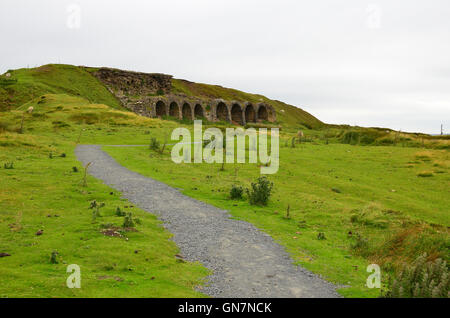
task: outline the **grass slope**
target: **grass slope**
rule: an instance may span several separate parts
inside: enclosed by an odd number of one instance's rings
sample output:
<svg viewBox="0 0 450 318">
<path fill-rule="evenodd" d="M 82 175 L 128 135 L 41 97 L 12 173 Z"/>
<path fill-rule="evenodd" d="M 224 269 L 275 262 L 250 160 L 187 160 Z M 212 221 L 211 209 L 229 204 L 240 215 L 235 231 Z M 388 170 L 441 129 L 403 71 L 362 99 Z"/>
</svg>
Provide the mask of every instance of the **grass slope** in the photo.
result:
<svg viewBox="0 0 450 318">
<path fill-rule="evenodd" d="M 39 98 L 34 104 L 35 112 L 25 118 L 24 134 L 14 133 L 21 120 L 21 111 L 2 113 L 0 117 L 9 123 L 11 131 L 0 130 L 0 253 L 7 253 L 12 256 L 0 257 L 0 275 L 2 279 L 0 286 L 0 297 L 205 297 L 201 293 L 194 291 L 194 286 L 201 285 L 208 272 L 201 264 L 185 262 L 174 256 L 180 252 L 170 239 L 171 234 L 164 230 L 155 216 L 139 209 L 120 197 L 120 194 L 88 175 L 88 187 L 82 187 L 82 167 L 73 154 L 76 139 L 88 142 L 108 143 L 143 142 L 146 138 L 146 130 L 158 127 L 161 121 L 143 118 L 126 112 L 116 111 L 104 105 L 91 104 L 83 99 L 65 95 L 46 95 L 44 99 Z M 66 287 L 66 267 L 70 264 L 78 264 L 81 268 L 81 289 L 70 289 Z M 137 232 L 120 230 L 125 218 L 114 216 L 117 206 L 130 213 L 141 221 L 136 227 Z M 92 200 L 106 203 L 105 207 L 100 210 L 102 216 L 93 221 L 92 210 L 88 209 Z M 101 232 L 103 228 L 117 228 L 123 237 L 106 236 Z M 50 256 L 53 251 L 58 251 L 58 264 L 51 264 Z M 84 123 L 96 119 L 102 122 L 94 126 Z M 3 164 L 13 162 L 13 169 L 5 169 Z M 40 230 L 44 230 L 41 236 L 35 234 Z M 74 172 L 72 167 L 77 167 L 79 172 Z"/>
<path fill-rule="evenodd" d="M 93 103 L 104 104 L 118 109 L 122 108 L 119 101 L 110 93 L 106 87 L 91 74 L 96 68 L 57 64 L 49 64 L 37 68 L 12 70 L 7 71 L 12 75 L 8 80 L 4 75 L 0 79 L 0 111 L 14 109 L 33 99 L 45 94 L 65 94 L 82 97 Z M 215 85 L 193 83 L 183 80 L 173 79 L 172 84 L 174 93 L 203 98 L 220 98 L 228 100 L 248 101 L 256 103 L 266 102 L 272 105 L 277 111 L 277 117 L 280 124 L 298 129 L 305 127 L 318 128 L 324 125 L 320 120 L 301 109 L 278 101 L 271 100 L 261 95 L 251 94 Z"/>
<path fill-rule="evenodd" d="M 35 98 L 45 94 L 59 94 L 63 93 L 75 96 L 80 96 L 88 100 L 93 103 L 99 103 L 120 109 L 121 107 L 120 102 L 94 77 L 89 72 L 83 68 L 69 65 L 53 64 L 49 64 L 37 68 L 8 71 L 11 75 L 10 81 L 0 81 L 0 111 L 4 110 L 14 109 Z"/>
</svg>

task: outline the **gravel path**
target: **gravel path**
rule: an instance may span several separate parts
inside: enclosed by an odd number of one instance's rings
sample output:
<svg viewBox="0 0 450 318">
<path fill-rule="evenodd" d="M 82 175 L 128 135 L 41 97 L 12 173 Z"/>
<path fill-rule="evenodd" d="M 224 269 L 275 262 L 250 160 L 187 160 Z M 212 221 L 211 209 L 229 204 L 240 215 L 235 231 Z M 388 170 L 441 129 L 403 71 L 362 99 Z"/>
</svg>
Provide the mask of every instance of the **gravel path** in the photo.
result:
<svg viewBox="0 0 450 318">
<path fill-rule="evenodd" d="M 92 162 L 89 173 L 122 193 L 124 197 L 142 209 L 155 214 L 163 221 L 166 228 L 175 235 L 173 239 L 180 249 L 184 259 L 191 261 L 199 261 L 213 272 L 206 287 L 202 287 L 200 291 L 214 297 L 231 297 L 235 298 L 252 297 L 339 297 L 335 290 L 335 286 L 323 280 L 316 275 L 298 266 L 294 266 L 289 256 L 281 246 L 274 242 L 272 238 L 247 222 L 230 219 L 228 212 L 183 195 L 177 190 L 165 184 L 131 171 L 120 165 L 97 145 L 80 145 L 75 149 L 76 157 L 85 164 Z"/>
</svg>

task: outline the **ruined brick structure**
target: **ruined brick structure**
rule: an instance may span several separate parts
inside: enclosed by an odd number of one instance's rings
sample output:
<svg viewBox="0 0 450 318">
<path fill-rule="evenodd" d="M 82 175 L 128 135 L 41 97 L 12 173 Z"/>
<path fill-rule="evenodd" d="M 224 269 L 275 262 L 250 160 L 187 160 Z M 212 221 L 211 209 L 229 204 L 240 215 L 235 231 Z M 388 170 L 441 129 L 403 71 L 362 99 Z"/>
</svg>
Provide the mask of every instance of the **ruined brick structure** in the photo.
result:
<svg viewBox="0 0 450 318">
<path fill-rule="evenodd" d="M 220 99 L 202 99 L 189 97 L 171 93 L 172 84 L 171 83 L 172 76 L 158 73 L 142 73 L 119 70 L 107 68 L 101 68 L 93 73 L 121 102 L 124 107 L 140 115 L 150 117 L 163 117 L 168 116 L 180 119 L 206 119 L 210 121 L 223 121 L 239 125 L 267 121 L 272 122 L 276 121 L 276 114 L 273 107 L 265 103 L 259 103 L 253 104 L 249 102 L 227 101 Z"/>
</svg>

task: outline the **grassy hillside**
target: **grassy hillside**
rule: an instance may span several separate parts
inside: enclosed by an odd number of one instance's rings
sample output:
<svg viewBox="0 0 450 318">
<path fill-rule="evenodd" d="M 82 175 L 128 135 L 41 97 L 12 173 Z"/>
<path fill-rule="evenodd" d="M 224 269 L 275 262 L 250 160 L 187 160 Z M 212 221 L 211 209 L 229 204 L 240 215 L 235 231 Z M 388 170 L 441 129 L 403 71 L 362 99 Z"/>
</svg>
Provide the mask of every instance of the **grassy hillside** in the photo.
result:
<svg viewBox="0 0 450 318">
<path fill-rule="evenodd" d="M 81 98 L 65 95 L 46 95 L 28 103 L 36 108 L 33 114 L 25 114 L 23 134 L 16 133 L 22 119 L 22 111 L 17 109 L 0 115 L 0 253 L 6 253 L 11 256 L 0 257 L 0 297 L 205 297 L 193 288 L 201 284 L 208 271 L 199 264 L 186 262 L 176 257 L 179 251 L 175 244 L 170 240 L 171 234 L 164 230 L 155 216 L 135 207 L 114 190 L 88 175 L 87 186 L 83 186 L 83 168 L 74 155 L 75 142 L 111 144 L 120 143 L 146 143 L 150 128 L 161 133 L 161 120 L 144 118 L 128 112 L 118 111 L 102 104 L 92 104 Z M 65 283 L 68 275 L 65 268 L 70 264 L 78 264 L 81 269 L 81 289 L 68 289 Z M 117 207 L 132 214 L 136 222 L 134 230 L 122 228 L 124 217 L 115 216 Z M 100 211 L 101 216 L 93 220 L 93 210 L 88 208 L 93 199 L 106 204 Z M 57 252 L 56 263 L 50 261 L 52 252 Z M 164 124 L 169 130 L 174 123 L 168 122 Z M 43 229 L 41 236 L 36 234 Z"/>
<path fill-rule="evenodd" d="M 45 94 L 66 94 L 74 96 L 80 96 L 93 103 L 101 103 L 116 108 L 121 108 L 119 101 L 94 77 L 87 71 L 83 68 L 69 65 L 57 65 L 51 64 L 42 66 L 37 68 L 12 70 L 8 71 L 11 76 L 8 80 L 3 75 L 0 79 L 0 111 L 15 109 L 30 100 Z"/>
<path fill-rule="evenodd" d="M 222 86 L 190 82 L 185 80 L 173 79 L 172 82 L 174 92 L 183 94 L 187 96 L 193 96 L 203 98 L 221 98 L 226 100 L 247 101 L 255 103 L 265 102 L 271 105 L 275 108 L 277 115 L 277 121 L 285 128 L 292 128 L 296 129 L 307 128 L 319 128 L 325 126 L 322 122 L 307 112 L 299 108 L 284 103 L 280 101 L 271 100 L 264 96 L 255 94 L 246 93 L 235 89 L 220 87 Z"/>
<path fill-rule="evenodd" d="M 36 68 L 12 70 L 8 71 L 10 78 L 0 77 L 0 111 L 15 109 L 30 100 L 45 94 L 65 94 L 82 97 L 93 103 L 105 104 L 111 107 L 121 109 L 120 102 L 110 93 L 106 87 L 90 74 L 97 68 L 71 66 L 71 65 L 50 64 Z M 220 98 L 228 100 L 249 101 L 256 103 L 264 101 L 272 105 L 277 111 L 278 122 L 286 127 L 291 127 L 298 129 L 303 127 L 316 128 L 323 126 L 322 122 L 310 114 L 296 107 L 279 102 L 271 100 L 261 95 L 250 94 L 233 89 L 224 88 L 216 85 L 199 84 L 181 80 L 174 79 L 172 83 L 173 87 L 172 92 L 174 93 L 203 98 Z"/>
</svg>

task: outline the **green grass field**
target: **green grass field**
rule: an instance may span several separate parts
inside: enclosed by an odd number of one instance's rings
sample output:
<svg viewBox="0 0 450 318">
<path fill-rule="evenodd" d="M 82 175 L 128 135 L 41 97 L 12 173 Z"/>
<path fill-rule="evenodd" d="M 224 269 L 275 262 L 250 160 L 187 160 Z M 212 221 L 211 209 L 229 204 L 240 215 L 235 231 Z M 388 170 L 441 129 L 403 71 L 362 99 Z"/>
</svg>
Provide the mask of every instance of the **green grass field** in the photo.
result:
<svg viewBox="0 0 450 318">
<path fill-rule="evenodd" d="M 81 140 L 98 143 L 124 143 L 137 135 L 131 120 L 129 128 L 111 128 L 110 122 L 97 126 L 87 125 L 71 117 L 82 106 L 87 113 L 94 112 L 101 115 L 103 110 L 113 118 L 116 113 L 102 105 L 90 105 L 82 99 L 63 95 L 49 96 L 25 120 L 25 134 L 10 132 L 0 133 L 0 252 L 12 255 L 0 258 L 0 274 L 2 281 L 0 288 L 0 297 L 205 297 L 193 288 L 202 283 L 208 272 L 202 265 L 177 260 L 178 249 L 170 239 L 171 234 L 164 230 L 155 216 L 132 206 L 130 202 L 120 198 L 120 194 L 91 177 L 87 178 L 88 187 L 82 187 L 83 168 L 74 155 L 75 142 L 82 131 Z M 70 289 L 66 287 L 66 267 L 70 264 L 78 264 L 81 268 L 81 289 Z M 125 218 L 114 216 L 118 206 L 142 221 L 136 226 L 137 232 L 120 230 Z M 101 210 L 102 216 L 93 221 L 89 204 L 93 199 L 106 204 Z M 21 123 L 17 112 L 2 113 L 2 117 L 15 128 Z M 110 228 L 116 226 L 121 236 L 109 236 L 102 233 L 103 226 Z M 152 129 L 153 121 L 149 120 L 141 128 L 141 142 L 146 139 L 144 129 Z M 58 264 L 52 264 L 49 259 L 53 251 L 58 251 Z M 13 169 L 5 169 L 3 164 L 13 162 Z M 130 119 L 141 120 L 136 115 L 131 115 Z M 44 230 L 41 236 L 35 234 L 40 230 Z M 67 119 L 66 125 L 60 125 Z M 78 172 L 72 170 L 77 166 Z"/>
<path fill-rule="evenodd" d="M 449 170 L 435 167 L 436 162 L 448 162 L 448 152 L 436 151 L 425 153 L 437 161 L 415 161 L 421 150 L 413 148 L 391 147 L 363 147 L 335 144 L 311 144 L 307 143 L 293 148 L 282 148 L 280 156 L 280 171 L 269 179 L 275 183 L 275 190 L 269 205 L 265 207 L 251 206 L 246 200 L 234 201 L 229 199 L 229 192 L 233 183 L 247 187 L 260 175 L 257 164 L 225 164 L 225 171 L 220 171 L 220 164 L 174 164 L 168 152 L 163 156 L 142 147 L 122 148 L 104 146 L 104 149 L 125 166 L 144 175 L 152 177 L 180 189 L 187 195 L 231 211 L 233 216 L 252 223 L 269 234 L 286 248 L 298 263 L 336 283 L 351 286 L 340 290 L 343 295 L 363 297 L 377 296 L 379 291 L 366 289 L 365 282 L 367 277 L 366 268 L 371 262 L 378 263 L 387 270 L 405 260 L 411 260 L 425 250 L 436 257 L 448 258 L 449 237 L 447 228 L 450 222 L 448 211 L 450 204 L 449 187 L 450 183 Z M 369 241 L 363 250 L 352 248 L 358 242 L 358 235 Z M 430 178 L 423 178 L 416 175 L 424 170 L 441 171 Z M 326 240 L 317 240 L 318 232 L 325 232 Z M 398 245 L 392 245 L 401 235 L 407 235 Z M 286 211 L 290 205 L 290 218 L 286 219 Z M 340 194 L 331 190 L 338 189 Z"/>
<path fill-rule="evenodd" d="M 366 288 L 366 266 L 372 263 L 381 264 L 384 284 L 393 275 L 402 263 L 408 263 L 426 251 L 431 261 L 440 257 L 450 262 L 449 237 L 450 175 L 449 140 L 371 129 L 322 125 L 304 113 L 280 104 L 277 108 L 281 129 L 280 168 L 278 173 L 269 177 L 274 184 L 274 191 L 267 207 L 250 206 L 247 199 L 235 201 L 229 199 L 229 192 L 233 183 L 247 187 L 260 175 L 257 164 L 226 164 L 223 172 L 217 164 L 174 164 L 170 158 L 170 146 L 162 155 L 145 147 L 108 147 L 115 144 L 148 145 L 152 137 L 164 143 L 173 129 L 181 126 L 192 129 L 191 122 L 145 118 L 123 110 L 113 96 L 89 74 L 89 69 L 57 65 L 28 70 L 15 70 L 12 75 L 20 81 L 0 89 L 0 123 L 0 252 L 12 255 L 0 258 L 0 297 L 203 297 L 193 286 L 201 286 L 208 272 L 202 265 L 183 261 L 176 257 L 178 250 L 155 216 L 133 207 L 115 191 L 88 175 L 87 187 L 83 187 L 83 168 L 73 155 L 76 144 L 101 144 L 106 151 L 127 168 L 182 189 L 185 194 L 230 211 L 233 217 L 251 222 L 286 248 L 295 262 L 342 286 L 338 292 L 347 297 L 378 297 L 381 290 Z M 195 85 L 174 79 L 174 89 L 189 94 L 250 99 L 259 96 L 204 84 Z M 79 290 L 66 288 L 66 267 L 70 264 L 81 265 L 83 287 Z M 120 229 L 124 218 L 113 215 L 119 206 L 141 220 L 134 232 Z M 94 221 L 89 206 L 93 200 L 106 203 L 101 216 Z M 302 143 L 291 149 L 291 139 L 301 128 L 306 135 Z M 118 229 L 120 236 L 109 236 L 101 232 L 105 229 Z M 58 251 L 57 264 L 52 264 L 49 259 L 53 251 Z M 312 129 L 305 128 L 314 121 L 317 125 Z M 324 233 L 326 239 L 318 240 L 319 233 Z M 25 112 L 31 105 L 34 109 L 32 114 Z M 214 124 L 224 129 L 226 124 Z M 285 216 L 290 205 L 290 217 Z"/>
</svg>

